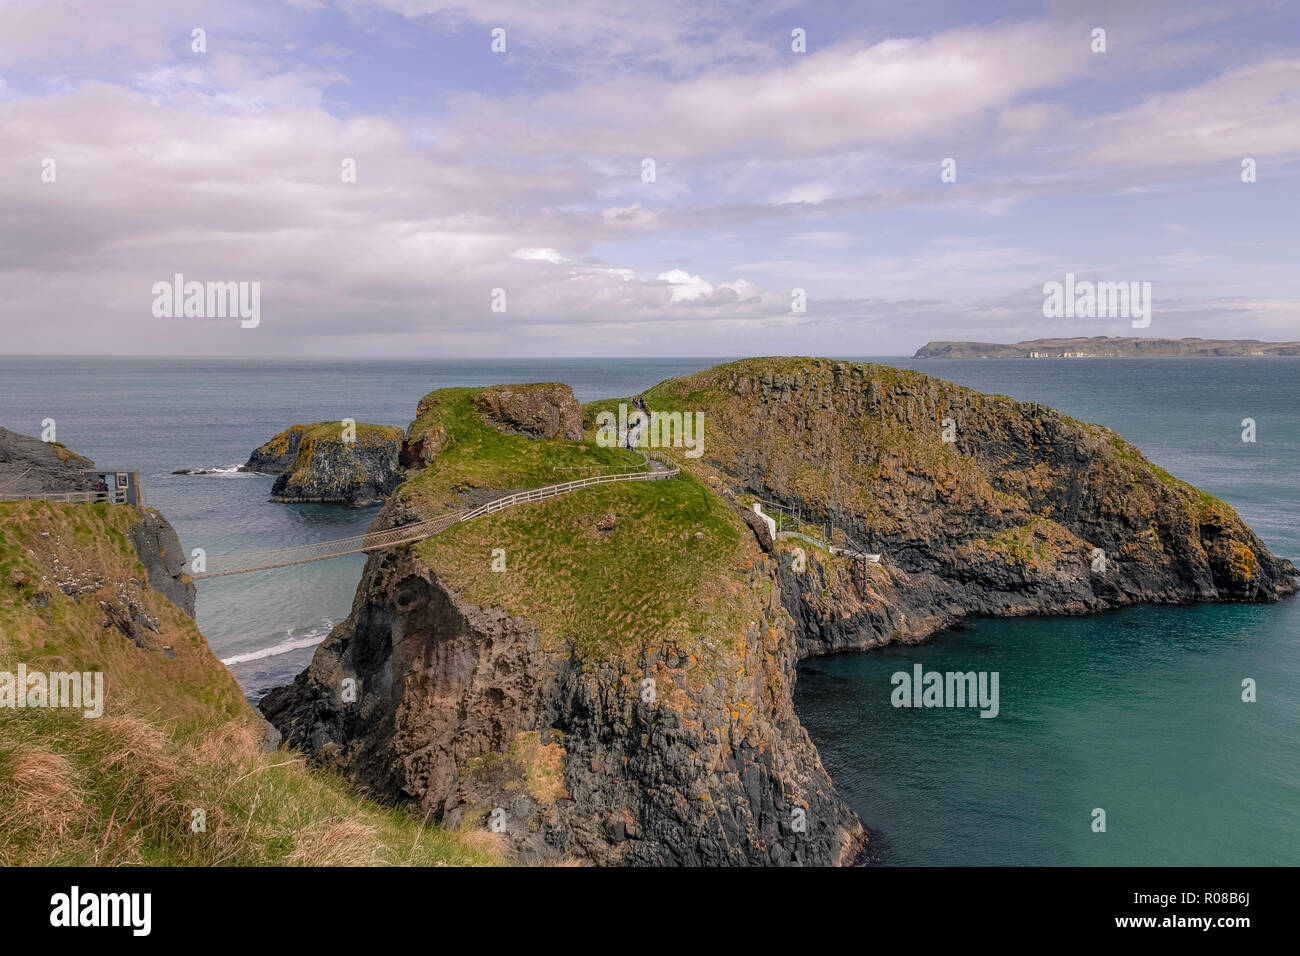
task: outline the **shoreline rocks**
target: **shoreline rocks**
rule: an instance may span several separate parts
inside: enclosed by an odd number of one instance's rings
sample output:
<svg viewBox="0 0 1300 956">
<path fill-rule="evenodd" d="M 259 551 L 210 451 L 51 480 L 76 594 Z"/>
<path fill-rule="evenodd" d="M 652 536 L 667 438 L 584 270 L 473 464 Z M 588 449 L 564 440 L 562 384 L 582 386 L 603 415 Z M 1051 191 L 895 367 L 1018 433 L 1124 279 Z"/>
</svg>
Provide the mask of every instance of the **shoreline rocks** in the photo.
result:
<svg viewBox="0 0 1300 956">
<path fill-rule="evenodd" d="M 297 424 L 276 435 L 253 451 L 244 465 L 240 466 L 239 470 L 279 476 L 289 470 L 294 464 L 303 435 L 316 425 Z"/>
</svg>

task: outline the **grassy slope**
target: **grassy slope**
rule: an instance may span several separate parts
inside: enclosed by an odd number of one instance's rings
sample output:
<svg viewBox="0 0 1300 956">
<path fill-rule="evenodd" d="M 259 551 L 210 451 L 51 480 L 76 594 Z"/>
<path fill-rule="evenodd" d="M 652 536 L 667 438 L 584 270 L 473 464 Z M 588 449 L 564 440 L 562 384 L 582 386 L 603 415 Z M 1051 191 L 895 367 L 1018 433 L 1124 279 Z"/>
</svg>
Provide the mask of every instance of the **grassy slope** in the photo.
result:
<svg viewBox="0 0 1300 956">
<path fill-rule="evenodd" d="M 232 676 L 214 657 L 189 616 L 143 585 L 146 575 L 125 535 L 139 514 L 128 506 L 54 504 L 32 501 L 0 504 L 0 670 L 87 670 L 105 673 L 105 715 L 89 720 L 70 710 L 0 708 L 0 864 L 156 865 L 393 864 L 499 863 L 502 854 L 491 833 L 457 834 L 422 825 L 421 820 L 356 797 L 343 782 L 307 769 L 296 756 L 262 750 L 263 726 L 246 704 Z M 130 601 L 158 620 L 158 632 L 142 630 L 143 649 L 105 621 L 99 601 Z M 193 809 L 206 811 L 206 832 L 190 832 Z M 84 589 L 78 601 L 58 588 L 64 582 Z"/>
<path fill-rule="evenodd" d="M 473 603 L 502 607 L 537 623 L 546 646 L 557 650 L 570 640 L 581 655 L 605 659 L 660 646 L 696 642 L 703 635 L 720 647 L 744 633 L 743 623 L 759 614 L 750 579 L 753 556 L 746 548 L 747 533 L 737 515 L 698 480 L 685 474 L 676 479 L 595 486 L 541 502 L 519 506 L 457 526 L 416 546 L 416 554 Z M 583 443 L 554 440 L 540 441 L 504 434 L 483 423 L 473 407 L 474 389 L 447 389 L 426 397 L 410 433 L 418 437 L 426 428 L 443 426 L 451 442 L 430 467 L 398 490 L 427 511 L 457 503 L 457 492 L 467 487 L 504 489 L 534 487 L 596 474 L 611 474 L 645 467 L 640 456 L 626 450 L 598 447 L 590 430 Z M 506 572 L 492 573 L 493 548 L 506 551 Z"/>
<path fill-rule="evenodd" d="M 396 491 L 407 501 L 434 515 L 448 507 L 459 507 L 464 504 L 460 493 L 471 488 L 522 489 L 564 482 L 597 475 L 644 469 L 642 457 L 626 450 L 597 447 L 594 441 L 575 443 L 562 439 L 538 440 L 504 433 L 486 423 L 473 405 L 480 388 L 453 388 L 434 391 L 421 401 L 417 417 L 408 430 L 408 437 L 416 441 L 430 429 L 445 428 L 450 439 L 432 463 Z"/>
</svg>

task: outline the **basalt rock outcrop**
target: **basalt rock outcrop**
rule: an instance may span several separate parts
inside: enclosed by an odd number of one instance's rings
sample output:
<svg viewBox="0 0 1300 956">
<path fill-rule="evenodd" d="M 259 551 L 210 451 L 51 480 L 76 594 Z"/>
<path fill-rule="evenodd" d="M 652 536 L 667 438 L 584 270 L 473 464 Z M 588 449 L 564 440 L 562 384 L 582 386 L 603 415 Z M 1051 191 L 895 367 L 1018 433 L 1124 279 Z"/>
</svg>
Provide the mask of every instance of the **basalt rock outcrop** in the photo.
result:
<svg viewBox="0 0 1300 956">
<path fill-rule="evenodd" d="M 582 410 L 568 385 L 556 383 L 535 384 L 494 386 L 482 389 L 476 399 L 476 405 L 486 422 L 501 430 L 534 438 L 547 439 L 558 437 L 581 442 L 583 435 L 583 417 Z"/>
<path fill-rule="evenodd" d="M 304 435 L 315 426 L 311 425 L 297 424 L 276 435 L 253 451 L 245 464 L 239 470 L 279 476 L 292 468 L 296 459 L 301 441 Z"/>
<path fill-rule="evenodd" d="M 149 586 L 193 617 L 195 612 L 196 587 L 184 570 L 186 558 L 174 529 L 159 512 L 151 508 L 141 510 L 141 521 L 129 529 L 128 536 L 146 570 Z"/>
<path fill-rule="evenodd" d="M 263 698 L 261 708 L 289 742 L 371 792 L 412 804 L 450 827 L 474 820 L 507 834 L 521 861 L 572 859 L 609 865 L 832 865 L 850 860 L 862 837 L 861 825 L 835 792 L 814 748 L 793 712 L 790 687 L 796 650 L 785 618 L 776 606 L 743 634 L 743 652 L 701 662 L 708 649 L 670 648 L 630 660 L 588 660 L 571 651 L 542 649 L 537 628 L 524 618 L 470 604 L 407 551 L 370 560 L 351 615 L 321 647 L 307 672 Z M 728 701 L 753 701 L 751 712 L 739 714 Z M 647 675 L 657 681 L 658 699 L 646 692 Z M 343 690 L 353 680 L 355 702 Z"/>
<path fill-rule="evenodd" d="M 288 742 L 382 798 L 408 803 L 449 824 L 475 823 L 505 832 L 521 861 L 574 859 L 601 864 L 836 864 L 848 862 L 863 845 L 863 827 L 837 795 L 791 705 L 796 663 L 802 656 L 918 640 L 971 614 L 1083 613 L 1140 601 L 1274 601 L 1295 592 L 1295 567 L 1271 554 L 1230 507 L 1160 471 L 1114 433 L 1041 406 L 980 394 L 915 372 L 813 359 L 766 359 L 730 363 L 645 392 L 650 410 L 704 412 L 712 435 L 701 459 L 678 458 L 685 474 L 668 482 L 605 485 L 462 523 L 435 539 L 370 555 L 352 609 L 293 683 L 270 693 L 260 705 Z M 832 555 L 800 542 L 771 541 L 745 509 L 754 496 L 784 506 L 811 525 L 830 526 L 836 545 L 885 555 L 880 565 Z M 421 501 L 457 506 L 419 486 L 433 475 L 443 492 L 462 486 L 445 455 L 433 454 L 379 513 L 375 530 L 430 517 Z M 421 401 L 417 439 L 433 430 L 442 445 L 476 441 L 465 421 L 438 417 L 454 398 L 446 391 Z M 501 575 L 488 564 L 497 546 L 510 563 Z M 637 641 L 618 640 L 648 620 Z M 794 545 L 807 550 L 806 562 L 791 561 Z M 475 398 L 473 425 L 486 404 Z"/>
<path fill-rule="evenodd" d="M 83 472 L 94 468 L 94 462 L 69 450 L 59 442 L 47 442 L 0 427 L 0 494 L 25 494 L 43 491 L 91 491 L 96 486 Z"/>
<path fill-rule="evenodd" d="M 312 425 L 295 425 L 256 449 L 242 469 L 278 475 L 271 492 L 273 501 L 331 503 L 354 507 L 364 507 L 381 503 L 403 479 L 403 431 L 395 427 L 334 422 L 325 422 Z"/>
</svg>

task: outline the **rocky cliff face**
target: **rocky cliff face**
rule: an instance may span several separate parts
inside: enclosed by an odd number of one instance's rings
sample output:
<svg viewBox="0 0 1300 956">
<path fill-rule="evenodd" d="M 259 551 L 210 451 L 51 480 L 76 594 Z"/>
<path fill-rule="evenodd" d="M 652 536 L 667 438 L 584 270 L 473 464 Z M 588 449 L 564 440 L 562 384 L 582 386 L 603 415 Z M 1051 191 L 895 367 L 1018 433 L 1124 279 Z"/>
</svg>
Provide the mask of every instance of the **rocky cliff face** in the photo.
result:
<svg viewBox="0 0 1300 956">
<path fill-rule="evenodd" d="M 91 491 L 96 485 L 84 476 L 84 471 L 94 467 L 93 461 L 70 451 L 60 443 L 50 443 L 0 427 L 0 494 L 24 494 L 42 491 Z"/>
<path fill-rule="evenodd" d="M 1168 475 L 1108 428 L 1082 423 L 1045 406 L 985 395 L 922 374 L 880 367 L 807 359 L 734 362 L 661 387 L 653 397 L 661 405 L 690 403 L 709 414 L 712 436 L 698 470 L 719 476 L 735 494 L 749 493 L 782 504 L 815 526 L 833 526 L 839 545 L 884 554 L 881 565 L 856 565 L 811 549 L 808 575 L 782 570 L 783 593 L 808 651 L 860 648 L 894 640 L 917 640 L 970 614 L 1002 615 L 1084 613 L 1140 602 L 1274 601 L 1296 592 L 1292 562 L 1274 557 L 1228 505 Z"/>
<path fill-rule="evenodd" d="M 557 383 L 539 384 L 499 386 L 482 389 L 476 399 L 476 406 L 488 423 L 501 430 L 534 438 L 547 439 L 558 437 L 581 442 L 583 435 L 583 413 L 569 386 Z"/>
<path fill-rule="evenodd" d="M 291 744 L 372 792 L 410 802 L 452 827 L 468 818 L 491 827 L 495 818 L 524 862 L 574 858 L 602 864 L 636 865 L 835 864 L 848 861 L 862 839 L 861 825 L 837 795 L 790 703 L 795 647 L 786 617 L 775 603 L 745 631 L 738 653 L 678 647 L 651 650 L 630 660 L 587 658 L 571 650 L 547 650 L 530 620 L 469 603 L 405 548 L 370 559 L 350 618 L 337 628 L 293 685 L 271 692 L 260 706 Z M 647 674 L 657 682 L 653 699 L 646 689 Z M 355 700 L 345 690 L 345 680 L 354 680 Z M 731 709 L 745 700 L 746 713 Z"/>
<path fill-rule="evenodd" d="M 969 614 L 1081 613 L 1138 601 L 1274 600 L 1295 592 L 1294 567 L 1271 555 L 1229 507 L 1159 471 L 1117 435 L 1045 408 L 978 394 L 923 375 L 885 368 L 800 359 L 739 361 L 646 392 L 652 411 L 704 411 L 711 431 L 703 459 L 679 460 L 689 471 L 670 482 L 602 486 L 462 524 L 432 540 L 371 555 L 349 617 L 321 645 L 310 668 L 261 704 L 287 741 L 376 794 L 413 804 L 446 822 L 499 826 L 524 861 L 572 857 L 601 864 L 837 864 L 862 846 L 863 828 L 837 795 L 791 706 L 795 662 L 802 656 L 919 639 Z M 516 464 L 542 443 L 520 437 L 485 443 L 473 429 L 479 415 L 438 417 L 463 399 L 448 391 L 422 401 L 415 435 L 462 452 L 434 454 L 377 518 L 376 529 L 429 517 L 428 507 L 453 508 L 455 488 L 484 488 L 488 458 L 461 455 L 469 447 L 488 448 L 511 476 L 552 474 L 554 469 Z M 743 506 L 746 494 L 780 502 L 812 524 L 831 524 L 837 544 L 885 554 L 879 566 L 808 548 L 807 567 L 797 571 L 788 540 L 773 542 Z M 509 568 L 488 566 L 498 549 Z"/>
<path fill-rule="evenodd" d="M 381 503 L 403 479 L 403 432 L 399 428 L 366 424 L 355 424 L 346 429 L 342 422 L 324 422 L 311 425 L 296 425 L 277 435 L 254 451 L 242 469 L 279 475 L 272 489 L 272 500 L 284 502 L 317 502 L 362 507 Z"/>
<path fill-rule="evenodd" d="M 150 587 L 184 610 L 189 616 L 194 617 L 196 593 L 195 585 L 183 569 L 186 559 L 175 530 L 155 509 L 149 508 L 140 512 L 141 520 L 128 531 L 128 536 L 145 569 Z"/>
<path fill-rule="evenodd" d="M 298 424 L 278 434 L 254 450 L 245 464 L 239 467 L 241 471 L 248 471 L 278 476 L 290 470 L 294 465 L 303 436 L 315 426 Z"/>
</svg>

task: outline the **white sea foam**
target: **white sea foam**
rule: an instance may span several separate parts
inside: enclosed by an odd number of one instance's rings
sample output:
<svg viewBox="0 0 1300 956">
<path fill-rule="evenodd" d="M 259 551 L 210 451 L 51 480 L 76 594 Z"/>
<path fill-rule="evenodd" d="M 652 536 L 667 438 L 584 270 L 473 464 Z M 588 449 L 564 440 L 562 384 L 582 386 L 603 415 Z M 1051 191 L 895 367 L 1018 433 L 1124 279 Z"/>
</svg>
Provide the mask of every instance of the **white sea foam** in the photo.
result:
<svg viewBox="0 0 1300 956">
<path fill-rule="evenodd" d="M 237 654 L 231 657 L 222 659 L 221 663 L 228 666 L 281 655 L 295 650 L 314 646 L 322 642 L 335 625 L 333 621 L 327 620 L 304 635 L 296 637 L 289 636 L 277 644 L 257 650 Z"/>
<path fill-rule="evenodd" d="M 226 466 L 202 467 L 191 468 L 181 473 L 190 476 L 222 476 L 246 474 L 256 474 L 258 473 L 241 471 L 241 463 L 235 463 Z M 161 473 L 150 476 L 159 478 L 165 477 L 169 474 L 178 474 L 174 471 L 169 473 Z"/>
</svg>

